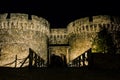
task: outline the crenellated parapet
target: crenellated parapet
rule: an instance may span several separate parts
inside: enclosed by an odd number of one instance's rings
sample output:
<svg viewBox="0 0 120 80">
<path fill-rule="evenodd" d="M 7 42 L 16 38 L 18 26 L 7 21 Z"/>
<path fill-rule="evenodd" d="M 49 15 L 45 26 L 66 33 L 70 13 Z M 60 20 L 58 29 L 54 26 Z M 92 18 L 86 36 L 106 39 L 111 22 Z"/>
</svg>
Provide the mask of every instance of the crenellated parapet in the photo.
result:
<svg viewBox="0 0 120 80">
<path fill-rule="evenodd" d="M 50 31 L 49 44 L 68 44 L 68 38 L 67 29 L 65 28 L 60 28 L 56 29 L 51 29 Z"/>
<path fill-rule="evenodd" d="M 89 18 L 87 17 L 83 18 L 81 18 L 74 21 L 68 24 L 67 28 L 68 30 L 68 34 L 71 33 L 75 34 L 74 33 L 76 34 L 78 31 L 78 33 L 82 31 L 84 31 L 84 26 L 88 25 L 89 23 Z"/>
<path fill-rule="evenodd" d="M 0 14 L 0 20 L 5 20 L 7 18 L 8 14 L 9 13 L 3 13 L 5 14 Z"/>
<path fill-rule="evenodd" d="M 50 25 L 48 21 L 45 19 L 41 17 L 34 15 L 30 15 L 22 13 L 13 13 L 7 14 L 9 13 L 3 13 L 5 14 L 0 14 L 0 66 L 3 66 L 14 61 L 15 56 L 17 55 L 17 58 L 20 59 L 25 59 L 27 56 L 29 52 L 29 48 L 31 48 L 33 50 L 41 57 L 46 61 L 47 61 L 47 53 L 54 54 L 61 56 L 61 54 L 66 55 L 67 59 L 72 60 L 74 59 L 86 51 L 91 48 L 93 48 L 93 44 L 92 46 L 93 40 L 95 40 L 97 36 L 98 38 L 98 33 L 104 28 L 106 28 L 112 35 L 114 42 L 119 50 L 118 54 L 119 52 L 120 54 L 120 40 L 119 36 L 120 30 L 120 18 L 118 17 L 106 15 L 101 15 L 89 17 L 81 18 L 74 21 L 68 24 L 67 28 L 54 28 L 50 29 Z M 14 65 L 10 65 L 7 67 L 14 67 Z M 19 63 L 17 67 L 19 67 L 20 64 Z"/>
<path fill-rule="evenodd" d="M 117 17 L 106 15 L 99 15 L 97 16 L 87 17 L 79 19 L 76 20 L 68 24 L 67 28 L 68 32 L 68 38 L 69 36 L 68 40 L 70 45 L 70 48 L 71 60 L 83 53 L 85 51 L 92 47 L 92 42 L 100 31 L 104 28 L 106 28 L 116 41 L 115 45 L 116 43 L 118 46 L 118 39 L 116 39 L 114 38 L 116 34 L 114 33 L 119 32 L 120 32 L 120 19 Z"/>
<path fill-rule="evenodd" d="M 32 19 L 28 19 L 29 14 L 28 16 L 28 14 L 15 13 L 11 13 L 9 18 L 7 18 L 8 14 L 6 13 L 4 14 L 0 14 L 0 29 L 11 29 L 26 30 L 30 30 L 39 31 L 46 34 L 49 34 L 49 29 L 50 23 L 49 25 L 48 21 L 41 17 L 36 16 L 34 15 L 30 16 L 31 18 Z"/>
<path fill-rule="evenodd" d="M 11 13 L 10 16 L 11 21 L 12 20 L 16 20 L 21 21 L 28 20 L 28 14 L 15 13 Z"/>
<path fill-rule="evenodd" d="M 92 18 L 87 18 L 89 17 L 80 19 L 74 21 L 69 24 L 68 24 L 67 28 L 68 30 L 68 34 L 81 34 L 83 32 L 98 32 L 104 27 L 108 29 L 110 31 L 120 31 L 120 27 L 119 29 L 120 25 L 117 21 L 119 19 L 114 19 L 116 18 L 111 16 L 105 15 L 101 15 L 97 16 L 93 16 Z"/>
<path fill-rule="evenodd" d="M 111 23 L 111 16 L 105 15 L 97 15 L 99 16 L 95 16 L 91 17 L 93 18 L 93 22 L 92 20 L 93 24 L 104 24 Z"/>
<path fill-rule="evenodd" d="M 14 63 L 13 65 L 5 65 L 11 63 L 13 61 L 14 61 L 16 54 L 17 56 L 17 58 L 23 60 L 21 59 L 25 59 L 28 56 L 29 52 L 29 48 L 30 48 L 35 51 L 37 55 L 41 57 L 45 60 L 47 59 L 47 44 L 49 33 L 49 25 L 48 21 L 41 17 L 35 16 L 36 15 L 29 16 L 28 14 L 14 13 L 9 14 L 9 16 L 6 12 L 5 14 L 0 14 L 0 51 L 0 66 L 3 66 L 14 67 Z M 17 66 L 18 67 L 22 64 L 20 63 L 18 63 Z M 30 18 L 31 16 L 31 20 Z"/>
</svg>

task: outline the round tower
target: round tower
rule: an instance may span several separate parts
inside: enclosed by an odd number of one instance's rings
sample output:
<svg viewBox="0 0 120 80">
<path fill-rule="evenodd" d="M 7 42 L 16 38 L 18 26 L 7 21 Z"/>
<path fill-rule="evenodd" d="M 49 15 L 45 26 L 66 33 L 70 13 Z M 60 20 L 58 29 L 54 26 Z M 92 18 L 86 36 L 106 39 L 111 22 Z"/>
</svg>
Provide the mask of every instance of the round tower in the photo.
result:
<svg viewBox="0 0 120 80">
<path fill-rule="evenodd" d="M 102 29 L 104 27 L 111 33 L 114 35 L 114 33 L 120 30 L 119 27 L 119 25 L 116 20 L 118 20 L 114 17 L 113 17 L 106 15 L 98 15 L 100 16 L 95 16 L 88 18 L 90 17 L 81 18 L 70 23 L 70 25 L 69 23 L 67 27 L 69 36 L 69 43 L 71 48 L 70 49 L 70 60 L 72 60 L 89 49 L 89 48 L 93 48 L 92 44 L 93 42 L 93 41 L 98 34 Z"/>
<path fill-rule="evenodd" d="M 49 25 L 48 21 L 43 18 L 39 17 L 34 15 L 30 16 L 26 14 L 16 13 L 12 13 L 9 15 L 6 13 L 0 15 L 0 66 L 4 66 L 13 67 L 16 65 L 11 63 L 14 62 L 15 58 L 16 55 L 18 60 L 17 65 L 18 68 L 21 64 L 20 62 L 26 58 L 29 54 L 29 48 L 31 48 L 37 54 L 41 57 L 46 60 L 47 58 L 47 40 L 49 32 Z M 28 19 L 29 16 L 32 19 Z M 26 65 L 28 65 L 27 63 Z"/>
</svg>

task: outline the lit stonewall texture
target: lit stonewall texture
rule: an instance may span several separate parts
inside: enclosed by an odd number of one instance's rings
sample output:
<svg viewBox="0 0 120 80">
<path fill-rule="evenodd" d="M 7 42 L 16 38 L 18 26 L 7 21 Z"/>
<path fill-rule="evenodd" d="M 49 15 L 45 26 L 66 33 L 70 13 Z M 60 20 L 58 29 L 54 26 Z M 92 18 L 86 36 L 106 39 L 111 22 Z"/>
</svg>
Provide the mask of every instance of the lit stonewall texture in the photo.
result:
<svg viewBox="0 0 120 80">
<path fill-rule="evenodd" d="M 31 48 L 33 50 L 40 56 L 44 59 L 46 59 L 47 51 L 47 36 L 49 33 L 49 23 L 44 19 L 40 17 L 34 16 L 35 15 L 30 16 L 31 18 L 32 19 L 28 19 L 28 15 L 27 14 L 11 13 L 10 15 L 6 14 L 4 14 L 0 15 L 0 66 L 4 66 L 13 67 L 16 65 L 11 63 L 15 61 L 16 55 L 17 55 L 18 62 L 17 63 L 17 67 L 20 67 L 22 61 L 28 56 L 29 52 L 29 48 Z M 28 65 L 28 64 L 29 63 L 25 64 Z M 9 64 L 11 65 L 8 65 Z"/>
<path fill-rule="evenodd" d="M 70 50 L 69 55 L 70 53 L 70 60 L 72 60 L 86 51 L 90 48 L 92 48 L 92 52 L 95 53 L 93 52 L 97 52 L 97 50 L 96 45 L 98 44 L 94 44 L 94 45 L 92 44 L 95 39 L 96 38 L 98 33 L 104 28 L 102 27 L 106 28 L 109 33 L 111 33 L 114 41 L 113 41 L 116 46 L 117 44 L 117 53 L 119 53 L 120 47 L 120 38 L 117 36 L 120 36 L 116 34 L 119 33 L 120 29 L 120 18 L 112 16 L 104 15 L 98 15 L 100 16 L 87 17 L 79 19 L 76 20 L 67 25 L 69 40 Z"/>
<path fill-rule="evenodd" d="M 101 30 L 104 27 L 112 34 L 114 42 L 117 46 L 117 53 L 120 53 L 120 39 L 117 34 L 120 30 L 120 19 L 117 17 L 105 15 L 101 15 L 90 17 L 81 18 L 71 22 L 68 24 L 67 28 L 58 28 L 54 29 L 50 28 L 50 25 L 48 21 L 41 17 L 36 16 L 34 15 L 30 15 L 18 13 L 13 13 L 9 14 L 5 13 L 0 15 L 0 66 L 9 67 L 15 67 L 15 64 L 11 64 L 15 61 L 17 55 L 18 62 L 16 67 L 20 67 L 21 64 L 24 60 L 29 54 L 29 48 L 30 48 L 37 53 L 37 55 L 44 59 L 46 63 L 47 61 L 47 53 L 54 54 L 61 56 L 61 54 L 65 55 L 67 60 L 67 63 L 82 54 L 89 49 L 92 48 L 92 52 L 97 52 L 96 47 L 97 44 L 92 44 L 97 35 Z M 23 67 L 28 65 L 28 63 L 26 63 Z"/>
</svg>

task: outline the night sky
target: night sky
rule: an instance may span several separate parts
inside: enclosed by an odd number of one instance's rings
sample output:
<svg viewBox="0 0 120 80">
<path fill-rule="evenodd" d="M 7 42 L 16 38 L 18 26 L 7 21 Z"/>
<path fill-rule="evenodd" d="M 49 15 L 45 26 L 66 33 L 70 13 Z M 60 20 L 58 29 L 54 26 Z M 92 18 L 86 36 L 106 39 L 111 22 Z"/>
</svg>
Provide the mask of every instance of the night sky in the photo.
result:
<svg viewBox="0 0 120 80">
<path fill-rule="evenodd" d="M 111 1 L 107 1 L 103 0 L 99 1 L 97 0 L 96 2 L 89 0 L 88 1 L 82 0 L 78 1 L 80 0 L 72 0 L 74 1 L 70 0 L 40 0 L 40 2 L 35 0 L 19 0 L 21 1 L 17 0 L 10 0 L 6 1 L 4 0 L 0 2 L 0 13 L 6 13 L 6 12 L 10 13 L 14 12 L 15 13 L 24 13 L 40 16 L 48 20 L 49 21 L 52 28 L 60 27 L 64 27 L 63 28 L 67 26 L 70 22 L 83 17 L 98 15 L 111 15 L 120 16 L 120 14 L 119 3 Z"/>
</svg>

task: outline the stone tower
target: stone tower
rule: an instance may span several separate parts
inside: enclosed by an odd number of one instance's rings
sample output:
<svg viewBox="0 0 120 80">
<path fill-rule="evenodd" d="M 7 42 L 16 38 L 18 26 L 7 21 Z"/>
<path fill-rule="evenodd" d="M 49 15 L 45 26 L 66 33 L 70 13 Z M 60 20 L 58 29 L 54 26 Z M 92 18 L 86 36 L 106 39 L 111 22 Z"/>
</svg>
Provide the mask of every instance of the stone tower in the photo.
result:
<svg viewBox="0 0 120 80">
<path fill-rule="evenodd" d="M 120 18 L 114 16 L 102 15 L 95 16 L 91 17 L 87 17 L 78 19 L 68 24 L 67 28 L 51 28 L 50 30 L 50 25 L 47 20 L 44 19 L 44 18 L 33 15 L 22 14 L 18 13 L 13 13 L 9 14 L 5 13 L 6 14 L 0 14 L 0 66 L 14 67 L 15 65 L 16 64 L 11 64 L 15 61 L 16 55 L 18 60 L 17 65 L 18 68 L 20 66 L 22 61 L 29 55 L 29 48 L 30 48 L 34 51 L 42 58 L 47 62 L 47 60 L 49 57 L 48 53 L 57 55 L 61 57 L 64 56 L 63 58 L 66 57 L 67 61 L 67 63 L 82 54 L 89 49 L 92 48 L 92 50 L 95 50 L 96 48 L 94 44 L 93 46 L 93 41 L 101 30 L 105 27 L 111 34 L 117 49 L 117 53 L 120 53 Z M 29 64 L 27 63 L 23 66 L 27 66 Z"/>
<path fill-rule="evenodd" d="M 49 25 L 48 21 L 43 18 L 34 15 L 30 16 L 26 15 L 28 14 L 12 13 L 9 15 L 6 13 L 0 15 L 0 66 L 3 66 L 14 67 L 14 64 L 6 65 L 10 63 L 12 63 L 15 59 L 16 54 L 19 61 L 17 62 L 17 66 L 18 68 L 21 64 L 20 62 L 26 58 L 28 56 L 29 52 L 29 48 L 31 48 L 33 50 L 40 56 L 44 59 L 46 60 L 47 56 L 47 42 L 49 31 Z M 28 19 L 29 16 L 32 19 Z"/>
<path fill-rule="evenodd" d="M 90 18 L 89 17 L 81 18 L 72 22 L 67 26 L 69 39 L 70 49 L 70 60 L 72 60 L 78 56 L 83 53 L 90 48 L 94 49 L 93 48 L 92 43 L 94 39 L 104 26 L 110 33 L 111 33 L 114 40 L 115 44 L 117 44 L 117 48 L 119 44 L 120 44 L 118 39 L 116 39 L 116 32 L 117 34 L 120 30 L 119 26 L 120 28 L 119 18 L 114 17 L 106 15 L 100 15 L 98 16 L 94 16 Z"/>
</svg>

